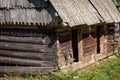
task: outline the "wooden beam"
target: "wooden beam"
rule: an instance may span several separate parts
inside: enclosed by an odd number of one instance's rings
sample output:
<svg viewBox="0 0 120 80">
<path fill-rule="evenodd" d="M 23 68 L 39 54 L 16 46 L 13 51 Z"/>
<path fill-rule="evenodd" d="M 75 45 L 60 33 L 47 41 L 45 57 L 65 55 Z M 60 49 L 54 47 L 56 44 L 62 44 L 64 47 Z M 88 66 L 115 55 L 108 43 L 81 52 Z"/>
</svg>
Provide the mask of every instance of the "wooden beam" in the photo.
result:
<svg viewBox="0 0 120 80">
<path fill-rule="evenodd" d="M 44 38 L 40 37 L 19 37 L 15 36 L 17 37 L 13 36 L 0 36 L 0 41 L 4 41 L 15 42 L 26 43 L 37 44 L 41 44 L 41 45 L 45 44 L 49 44 L 50 42 L 50 38 L 46 36 Z"/>
<path fill-rule="evenodd" d="M 10 57 L 21 58 L 35 60 L 47 60 L 52 61 L 56 59 L 57 54 L 53 53 L 44 53 L 34 52 L 30 52 L 18 51 L 14 51 L 4 50 L 0 50 L 0 56 Z"/>
<path fill-rule="evenodd" d="M 35 60 L 27 59 L 19 58 L 5 57 L 0 56 L 0 62 L 3 63 L 12 64 L 26 66 L 38 66 L 41 67 L 39 66 L 45 67 L 49 67 L 58 65 L 56 64 L 58 63 L 51 61 L 47 61 Z"/>
<path fill-rule="evenodd" d="M 31 67 L 17 66 L 0 66 L 0 74 L 6 74 L 11 75 L 11 74 L 15 75 L 22 74 L 22 75 L 27 74 L 31 74 L 31 75 L 43 73 L 41 74 L 48 74 L 55 69 L 53 68 L 55 67 Z"/>
<path fill-rule="evenodd" d="M 43 52 L 41 53 L 48 52 L 55 52 L 56 50 L 54 49 L 56 49 L 55 45 L 54 45 L 50 47 L 48 45 L 44 45 L 32 44 L 22 43 L 18 43 L 4 42 L 0 42 L 0 49 L 4 49 L 13 50 L 26 51 L 39 52 Z"/>
</svg>

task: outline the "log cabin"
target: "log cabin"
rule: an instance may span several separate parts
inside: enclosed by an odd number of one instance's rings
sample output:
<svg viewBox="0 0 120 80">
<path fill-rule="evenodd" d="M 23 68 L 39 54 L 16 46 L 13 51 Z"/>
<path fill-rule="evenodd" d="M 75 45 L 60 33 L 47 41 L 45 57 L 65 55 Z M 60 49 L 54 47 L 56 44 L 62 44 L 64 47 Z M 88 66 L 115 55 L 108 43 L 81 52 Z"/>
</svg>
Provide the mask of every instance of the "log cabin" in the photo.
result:
<svg viewBox="0 0 120 80">
<path fill-rule="evenodd" d="M 3 74 L 11 74 L 11 73 L 15 74 L 19 73 L 20 74 L 24 74 L 31 73 L 36 74 L 40 72 L 44 74 L 47 74 L 52 71 L 63 70 L 67 68 L 71 67 L 79 69 L 89 65 L 97 61 L 102 60 L 107 57 L 113 55 L 117 52 L 117 46 L 116 42 L 118 41 L 119 35 L 120 12 L 118 10 L 113 0 L 0 0 L 0 73 Z"/>
</svg>

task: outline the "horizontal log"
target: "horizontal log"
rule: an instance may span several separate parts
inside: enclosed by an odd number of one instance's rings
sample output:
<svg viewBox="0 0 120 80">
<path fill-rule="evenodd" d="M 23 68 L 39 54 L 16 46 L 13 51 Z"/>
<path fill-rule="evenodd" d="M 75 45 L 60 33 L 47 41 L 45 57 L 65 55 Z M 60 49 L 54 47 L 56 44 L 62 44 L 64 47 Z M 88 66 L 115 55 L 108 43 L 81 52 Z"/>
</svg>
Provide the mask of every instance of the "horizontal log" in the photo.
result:
<svg viewBox="0 0 120 80">
<path fill-rule="evenodd" d="M 43 45 L 44 44 L 49 44 L 50 42 L 50 38 L 46 36 L 47 37 L 41 38 L 43 37 L 21 37 L 7 36 L 0 36 L 0 41 L 6 41 L 13 42 L 17 42 L 21 43 L 19 42 L 24 43 L 28 43 L 39 44 Z"/>
<path fill-rule="evenodd" d="M 4 42 L 0 42 L 0 49 L 4 49 L 13 50 L 26 51 L 31 51 L 35 52 L 33 51 L 38 52 L 54 52 L 57 50 L 55 48 L 57 47 L 54 45 L 50 47 L 47 45 L 42 45 L 32 44 L 22 43 L 18 43 Z"/>
<path fill-rule="evenodd" d="M 60 47 L 64 47 L 70 45 L 71 45 L 71 41 L 67 41 L 67 42 L 62 43 L 61 42 Z"/>
<path fill-rule="evenodd" d="M 58 53 L 54 54 L 56 53 L 44 53 L 34 52 L 30 52 L 16 51 L 12 51 L 4 50 L 0 50 L 0 56 L 10 57 L 21 58 L 29 59 L 38 60 L 47 60 L 52 61 L 56 59 L 57 57 L 56 58 L 57 54 Z"/>
<path fill-rule="evenodd" d="M 39 66 L 45 67 L 43 66 L 47 67 L 56 66 L 58 64 L 56 62 L 50 61 L 45 61 L 35 60 L 25 59 L 19 58 L 5 57 L 0 56 L 0 61 L 1 63 L 12 64 L 26 66 L 37 66 L 41 67 Z"/>
<path fill-rule="evenodd" d="M 61 48 L 61 53 L 70 53 L 71 49 L 72 48 L 68 45 L 69 46 L 65 46 Z"/>
<path fill-rule="evenodd" d="M 42 73 L 43 74 L 47 74 L 55 69 L 52 67 L 28 67 L 20 66 L 22 67 L 16 66 L 0 66 L 0 74 L 6 74 L 11 75 L 12 74 L 16 75 L 20 74 L 24 75 L 25 74 L 30 74 L 28 73 L 32 74 L 30 73 L 34 74 L 37 74 Z"/>
</svg>

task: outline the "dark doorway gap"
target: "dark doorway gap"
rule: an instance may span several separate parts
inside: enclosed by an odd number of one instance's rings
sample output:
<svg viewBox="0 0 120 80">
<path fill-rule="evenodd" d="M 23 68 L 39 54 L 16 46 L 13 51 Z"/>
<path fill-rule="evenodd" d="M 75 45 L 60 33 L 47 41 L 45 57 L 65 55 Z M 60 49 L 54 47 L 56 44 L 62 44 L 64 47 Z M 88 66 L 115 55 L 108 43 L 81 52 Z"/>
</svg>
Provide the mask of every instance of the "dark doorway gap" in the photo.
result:
<svg viewBox="0 0 120 80">
<path fill-rule="evenodd" d="M 99 55 L 100 51 L 100 26 L 97 26 L 97 52 Z"/>
<path fill-rule="evenodd" d="M 73 54 L 74 62 L 78 62 L 79 61 L 78 56 L 78 34 L 76 33 L 78 33 L 77 29 L 73 29 L 75 30 L 72 30 L 72 44 Z"/>
</svg>

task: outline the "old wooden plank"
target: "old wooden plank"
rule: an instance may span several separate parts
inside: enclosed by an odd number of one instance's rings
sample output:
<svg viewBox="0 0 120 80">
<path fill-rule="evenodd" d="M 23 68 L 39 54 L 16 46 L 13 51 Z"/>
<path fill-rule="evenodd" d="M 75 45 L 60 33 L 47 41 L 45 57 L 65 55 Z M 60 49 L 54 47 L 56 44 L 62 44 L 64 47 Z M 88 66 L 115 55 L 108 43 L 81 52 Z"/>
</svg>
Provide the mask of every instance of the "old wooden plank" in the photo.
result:
<svg viewBox="0 0 120 80">
<path fill-rule="evenodd" d="M 0 4 L 1 2 L 0 6 L 1 8 L 5 8 L 6 6 L 6 0 L 0 0 Z"/>
<path fill-rule="evenodd" d="M 22 37 L 8 36 L 0 36 L 0 41 L 16 42 L 25 43 L 29 43 L 33 44 L 31 43 L 36 44 L 41 44 L 41 45 L 45 44 L 49 44 L 50 42 L 50 38 L 46 36 L 47 37 L 41 38 L 43 37 Z"/>
<path fill-rule="evenodd" d="M 90 0 L 90 1 L 94 6 L 98 12 L 107 24 L 108 23 L 114 22 L 113 18 L 111 16 L 108 12 L 108 11 L 105 6 L 102 2 L 101 0 Z"/>
<path fill-rule="evenodd" d="M 0 56 L 0 62 L 3 63 L 12 64 L 26 66 L 40 66 L 44 67 L 47 66 L 45 67 L 56 66 L 57 64 L 58 63 L 51 61 L 47 61 L 35 60 L 27 59 L 19 58 L 5 57 Z"/>
<path fill-rule="evenodd" d="M 32 44 L 18 43 L 4 42 L 0 42 L 0 49 L 4 49 L 13 50 L 28 51 L 42 52 L 55 52 L 56 50 L 56 46 L 51 44 L 49 45 L 42 45 Z"/>
<path fill-rule="evenodd" d="M 10 75 L 11 74 L 24 74 L 22 75 L 27 74 L 31 73 L 30 74 L 32 73 L 33 75 L 36 74 L 42 73 L 43 74 L 47 74 L 55 69 L 52 67 L 28 67 L 20 66 L 22 67 L 18 66 L 0 66 L 0 74 L 6 74 Z"/>
<path fill-rule="evenodd" d="M 69 0 L 60 0 L 58 1 L 54 0 L 50 0 L 50 1 L 55 8 L 59 14 L 59 15 L 63 20 L 63 22 L 67 22 L 70 26 L 75 26 L 79 25 L 86 24 L 84 20 L 77 10 L 76 7 L 77 6 L 70 2 L 72 1 Z M 77 15 L 75 16 L 72 15 Z M 56 5 L 56 3 L 57 3 L 57 4 Z M 61 7 L 61 5 L 62 5 L 62 6 Z M 68 14 L 69 14 L 69 15 L 68 16 Z"/>
<path fill-rule="evenodd" d="M 14 8 L 16 4 L 16 0 L 10 0 L 10 8 Z"/>
<path fill-rule="evenodd" d="M 0 10 L 0 23 L 6 22 L 5 21 L 5 15 L 4 17 L 5 11 L 4 10 Z"/>
<path fill-rule="evenodd" d="M 84 54 L 90 54 L 94 53 L 95 49 L 95 46 L 93 45 L 89 45 L 91 46 L 84 46 L 83 48 Z"/>
<path fill-rule="evenodd" d="M 105 7 L 108 12 L 111 16 L 115 22 L 119 22 L 120 20 L 120 13 L 117 8 L 113 1 L 114 0 L 104 0 L 106 1 L 102 0 L 101 0 Z"/>
<path fill-rule="evenodd" d="M 33 9 L 27 8 L 29 9 L 22 8 L 24 9 L 19 8 L 21 9 L 17 8 L 16 9 L 12 9 L 6 10 L 7 9 L 1 10 L 0 11 L 2 11 L 3 15 L 1 16 L 6 19 L 5 20 L 4 22 L 10 22 L 16 24 L 22 23 L 26 24 L 29 23 L 29 25 L 34 24 L 35 25 L 37 23 L 43 23 L 47 24 L 45 23 L 49 24 L 53 19 L 52 17 L 54 17 L 50 15 L 46 9 L 38 8 L 40 9 L 35 9 L 31 8 Z M 1 20 L 0 22 L 2 22 Z M 4 13 L 5 12 L 7 13 Z"/>
<path fill-rule="evenodd" d="M 23 7 L 26 8 L 30 8 L 30 2 L 29 1 L 31 0 L 23 0 Z"/>
<path fill-rule="evenodd" d="M 70 65 L 71 64 L 73 59 L 70 55 L 71 54 L 60 54 L 58 57 L 58 61 L 59 67 L 66 66 Z"/>
<path fill-rule="evenodd" d="M 88 25 L 95 24 L 100 22 L 96 15 L 95 16 L 94 12 L 91 11 L 95 10 L 94 11 L 96 10 L 92 7 L 89 6 L 91 5 L 88 0 L 83 0 L 85 1 L 81 0 L 76 0 L 78 1 L 74 0 L 71 0 L 72 3 L 76 6 L 78 6 L 76 8 L 78 11 L 80 15 L 81 13 L 81 15 L 84 20 Z M 83 7 L 84 7 L 84 8 L 83 9 Z"/>
<path fill-rule="evenodd" d="M 67 41 L 60 44 L 60 47 L 70 46 L 71 44 L 71 40 L 69 41 Z"/>
<path fill-rule="evenodd" d="M 7 23 L 10 22 L 10 11 L 9 10 L 5 10 L 5 15 L 4 13 L 5 20 Z"/>
<path fill-rule="evenodd" d="M 68 54 L 69 53 L 70 55 L 71 51 L 71 47 L 70 46 L 66 46 L 66 47 L 59 48 L 61 49 L 61 53 L 59 54 Z"/>
<path fill-rule="evenodd" d="M 30 52 L 16 51 L 12 51 L 4 50 L 0 50 L 0 56 L 8 57 L 21 58 L 25 59 L 38 60 L 51 61 L 55 61 L 57 57 L 57 54 L 53 53 L 44 53 L 34 52 Z"/>
</svg>

